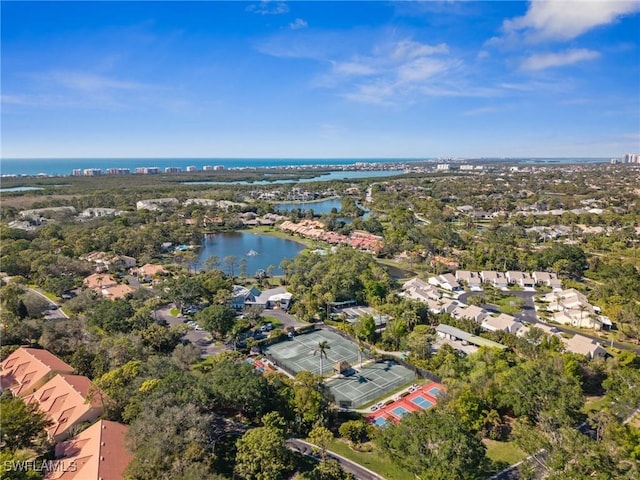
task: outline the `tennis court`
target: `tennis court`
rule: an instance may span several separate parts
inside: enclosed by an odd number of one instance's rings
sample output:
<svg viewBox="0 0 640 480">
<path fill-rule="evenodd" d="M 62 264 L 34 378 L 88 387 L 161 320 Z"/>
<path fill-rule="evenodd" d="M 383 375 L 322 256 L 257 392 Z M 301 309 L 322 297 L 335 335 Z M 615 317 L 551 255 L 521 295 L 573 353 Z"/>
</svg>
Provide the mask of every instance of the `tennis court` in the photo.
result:
<svg viewBox="0 0 640 480">
<path fill-rule="evenodd" d="M 410 413 L 411 412 L 404 407 L 402 406 L 397 406 L 391 410 L 391 413 L 397 417 L 400 418 L 406 414 Z"/>
<path fill-rule="evenodd" d="M 413 398 L 410 401 L 422 409 L 427 409 L 434 405 L 435 404 L 428 399 L 422 396 L 417 396 Z"/>
<path fill-rule="evenodd" d="M 386 361 L 364 366 L 359 372 L 351 376 L 332 379 L 325 384 L 333 396 L 336 403 L 342 407 L 355 408 L 384 396 L 397 389 L 411 382 L 416 378 L 414 372 L 403 366 L 391 361 Z"/>
<path fill-rule="evenodd" d="M 433 386 L 435 387 L 431 387 L 428 391 L 426 392 L 434 397 L 438 397 L 436 396 L 441 393 L 442 389 L 440 387 L 436 386 Z"/>
<path fill-rule="evenodd" d="M 290 339 L 266 347 L 264 351 L 278 362 L 294 372 L 307 371 L 320 375 L 320 355 L 317 351 L 319 342 L 327 341 L 329 348 L 325 350 L 326 355 L 323 359 L 323 374 L 330 373 L 336 363 L 346 361 L 356 368 L 359 364 L 359 346 L 335 333 L 328 330 L 315 330 L 315 331 L 297 336 Z"/>
</svg>

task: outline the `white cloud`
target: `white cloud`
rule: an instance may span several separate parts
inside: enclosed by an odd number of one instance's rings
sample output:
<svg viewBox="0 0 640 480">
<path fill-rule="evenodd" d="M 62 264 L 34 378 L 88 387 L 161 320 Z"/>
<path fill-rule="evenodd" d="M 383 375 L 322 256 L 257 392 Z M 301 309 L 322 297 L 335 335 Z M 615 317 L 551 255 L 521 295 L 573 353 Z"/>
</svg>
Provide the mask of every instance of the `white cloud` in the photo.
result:
<svg viewBox="0 0 640 480">
<path fill-rule="evenodd" d="M 261 15 L 274 15 L 283 14 L 289 12 L 289 8 L 286 3 L 278 1 L 263 0 L 258 3 L 248 5 L 245 10 L 249 12 Z"/>
<path fill-rule="evenodd" d="M 300 18 L 296 18 L 293 22 L 289 23 L 289 27 L 293 30 L 296 30 L 305 28 L 309 25 L 308 24 L 305 20 Z"/>
<path fill-rule="evenodd" d="M 596 27 L 612 23 L 622 16 L 640 11 L 640 5 L 639 1 L 583 0 L 574 2 L 563 0 L 536 0 L 530 2 L 527 13 L 523 16 L 503 21 L 503 29 L 508 39 L 522 32 L 528 40 L 567 40 L 572 39 Z"/>
<path fill-rule="evenodd" d="M 104 90 L 136 90 L 145 87 L 141 84 L 127 81 L 123 81 L 118 79 L 86 72 L 66 71 L 55 71 L 44 75 L 45 78 L 64 87 L 74 90 L 88 92 L 94 92 Z"/>
<path fill-rule="evenodd" d="M 592 60 L 601 56 L 598 52 L 586 49 L 572 49 L 561 52 L 536 54 L 532 55 L 523 61 L 520 67 L 525 70 L 541 70 L 553 67 L 558 67 L 570 65 L 583 61 Z"/>
</svg>

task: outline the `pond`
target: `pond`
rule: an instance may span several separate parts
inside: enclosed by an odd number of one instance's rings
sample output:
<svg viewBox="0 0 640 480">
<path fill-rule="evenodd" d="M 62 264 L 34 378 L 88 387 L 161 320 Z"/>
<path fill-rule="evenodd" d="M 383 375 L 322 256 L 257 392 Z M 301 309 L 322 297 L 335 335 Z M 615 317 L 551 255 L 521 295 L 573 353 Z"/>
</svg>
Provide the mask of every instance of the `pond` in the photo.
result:
<svg viewBox="0 0 640 480">
<path fill-rule="evenodd" d="M 284 258 L 293 259 L 305 246 L 290 240 L 274 237 L 243 232 L 226 232 L 206 236 L 198 260 L 198 268 L 204 268 L 204 263 L 210 256 L 215 255 L 222 261 L 225 256 L 236 256 L 237 262 L 234 268 L 234 274 L 239 275 L 239 265 L 241 260 L 246 260 L 246 270 L 248 275 L 253 275 L 260 269 L 266 270 L 269 265 L 274 265 L 273 274 L 282 274 L 279 265 Z M 218 268 L 228 271 L 222 263 Z"/>
</svg>

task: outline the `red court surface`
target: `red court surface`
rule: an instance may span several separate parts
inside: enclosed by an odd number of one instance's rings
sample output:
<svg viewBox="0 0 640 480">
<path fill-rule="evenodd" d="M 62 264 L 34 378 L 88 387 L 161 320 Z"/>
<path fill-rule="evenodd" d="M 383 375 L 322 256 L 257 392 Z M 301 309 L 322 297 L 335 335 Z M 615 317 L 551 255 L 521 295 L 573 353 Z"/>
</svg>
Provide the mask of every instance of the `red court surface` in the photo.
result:
<svg viewBox="0 0 640 480">
<path fill-rule="evenodd" d="M 396 423 L 406 414 L 433 407 L 437 402 L 437 395 L 446 390 L 444 386 L 435 382 L 432 382 L 419 387 L 414 391 L 403 397 L 387 405 L 381 407 L 376 412 L 371 414 L 366 417 L 368 421 L 380 427 L 384 427 L 391 422 Z"/>
<path fill-rule="evenodd" d="M 265 358 L 260 359 L 256 358 L 247 358 L 246 361 L 248 364 L 253 365 L 256 370 L 261 373 L 269 372 L 273 372 L 276 370 L 269 364 Z"/>
</svg>

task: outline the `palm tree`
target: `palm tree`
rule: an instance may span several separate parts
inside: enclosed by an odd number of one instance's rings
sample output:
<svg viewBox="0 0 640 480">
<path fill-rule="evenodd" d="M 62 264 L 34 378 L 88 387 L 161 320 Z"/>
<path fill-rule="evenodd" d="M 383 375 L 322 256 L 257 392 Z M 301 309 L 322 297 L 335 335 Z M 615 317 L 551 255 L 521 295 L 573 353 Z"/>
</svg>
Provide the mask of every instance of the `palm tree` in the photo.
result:
<svg viewBox="0 0 640 480">
<path fill-rule="evenodd" d="M 324 340 L 320 342 L 319 341 L 318 346 L 314 352 L 314 356 L 315 356 L 317 352 L 319 354 L 320 364 L 320 375 L 323 376 L 323 357 L 328 359 L 326 351 L 331 348 L 328 342 L 329 341 Z"/>
</svg>

